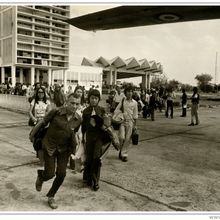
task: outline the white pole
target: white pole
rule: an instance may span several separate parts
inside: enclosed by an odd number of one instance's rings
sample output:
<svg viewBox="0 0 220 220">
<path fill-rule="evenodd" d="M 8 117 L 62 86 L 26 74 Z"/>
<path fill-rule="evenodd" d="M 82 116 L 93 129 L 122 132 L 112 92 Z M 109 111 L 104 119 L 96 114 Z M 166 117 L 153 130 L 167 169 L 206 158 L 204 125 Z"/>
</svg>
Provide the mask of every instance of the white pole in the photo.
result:
<svg viewBox="0 0 220 220">
<path fill-rule="evenodd" d="M 216 55 L 215 68 L 215 84 L 217 84 L 217 59 L 218 53 L 216 51 Z"/>
</svg>

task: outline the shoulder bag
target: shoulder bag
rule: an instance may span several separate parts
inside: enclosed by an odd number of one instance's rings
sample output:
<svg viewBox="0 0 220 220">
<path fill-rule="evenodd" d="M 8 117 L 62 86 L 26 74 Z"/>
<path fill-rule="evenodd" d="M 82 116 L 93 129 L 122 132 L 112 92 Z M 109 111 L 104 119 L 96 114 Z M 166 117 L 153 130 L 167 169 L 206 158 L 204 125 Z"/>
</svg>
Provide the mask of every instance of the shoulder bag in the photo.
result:
<svg viewBox="0 0 220 220">
<path fill-rule="evenodd" d="M 119 130 L 120 125 L 124 120 L 124 97 L 122 100 L 122 105 L 120 109 L 120 111 L 118 111 L 114 112 L 113 116 L 112 117 L 112 125 L 115 130 Z"/>
</svg>

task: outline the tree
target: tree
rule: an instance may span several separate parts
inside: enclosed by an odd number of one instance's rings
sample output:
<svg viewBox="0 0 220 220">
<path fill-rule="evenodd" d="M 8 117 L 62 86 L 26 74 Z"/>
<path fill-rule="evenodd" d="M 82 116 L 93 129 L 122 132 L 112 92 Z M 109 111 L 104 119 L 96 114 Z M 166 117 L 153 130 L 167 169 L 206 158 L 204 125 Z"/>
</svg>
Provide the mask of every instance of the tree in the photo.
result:
<svg viewBox="0 0 220 220">
<path fill-rule="evenodd" d="M 196 75 L 195 79 L 198 81 L 198 87 L 202 90 L 200 91 L 207 92 L 206 89 L 207 91 L 207 86 L 208 86 L 210 81 L 211 81 L 213 77 L 209 74 L 199 74 L 201 75 Z"/>
<path fill-rule="evenodd" d="M 168 87 L 171 88 L 173 89 L 171 90 L 178 90 L 180 84 L 181 83 L 174 79 L 172 80 L 170 80 L 168 84 Z"/>
<path fill-rule="evenodd" d="M 167 79 L 165 78 L 161 78 L 153 77 L 151 81 L 151 83 L 150 87 L 153 88 L 157 89 L 161 87 L 166 87 L 167 85 Z"/>
<path fill-rule="evenodd" d="M 180 87 L 182 88 L 180 89 L 185 89 L 187 91 L 192 91 L 193 90 L 193 86 L 189 84 L 183 84 L 181 83 Z"/>
</svg>

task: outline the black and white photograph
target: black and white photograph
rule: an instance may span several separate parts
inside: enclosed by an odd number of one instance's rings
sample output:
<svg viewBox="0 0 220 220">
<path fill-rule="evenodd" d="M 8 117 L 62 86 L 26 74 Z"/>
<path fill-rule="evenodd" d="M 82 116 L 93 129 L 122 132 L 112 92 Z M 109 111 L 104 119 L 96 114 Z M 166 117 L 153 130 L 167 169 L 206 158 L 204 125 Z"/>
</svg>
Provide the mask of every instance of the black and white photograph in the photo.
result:
<svg viewBox="0 0 220 220">
<path fill-rule="evenodd" d="M 220 219 L 220 55 L 220 6 L 219 2 L 209 3 L 172 2 L 168 3 L 150 2 L 47 2 L 0 2 L 0 214 L 9 213 L 46 213 L 117 214 L 122 215 L 144 214 L 146 218 L 150 214 L 170 218 L 189 214 L 209 219 Z"/>
</svg>

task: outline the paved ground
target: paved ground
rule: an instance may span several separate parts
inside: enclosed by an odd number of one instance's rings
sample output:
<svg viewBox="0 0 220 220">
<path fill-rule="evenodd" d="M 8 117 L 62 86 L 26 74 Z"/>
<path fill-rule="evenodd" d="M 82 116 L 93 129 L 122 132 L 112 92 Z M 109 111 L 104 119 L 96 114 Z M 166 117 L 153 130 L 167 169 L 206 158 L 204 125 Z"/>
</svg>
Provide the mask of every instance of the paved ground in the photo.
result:
<svg viewBox="0 0 220 220">
<path fill-rule="evenodd" d="M 220 107 L 206 108 L 202 107 L 200 111 L 201 124 L 199 126 L 189 127 L 187 125 L 190 121 L 190 116 L 183 118 L 179 117 L 180 112 L 175 112 L 174 120 L 165 118 L 163 113 L 156 112 L 156 121 L 153 122 L 145 119 L 139 119 L 138 124 L 140 135 L 140 142 L 138 146 L 131 146 L 129 156 L 129 160 L 126 164 L 118 160 L 118 152 L 112 147 L 103 163 L 101 175 L 100 190 L 96 193 L 82 184 L 82 173 L 73 174 L 69 169 L 66 178 L 56 197 L 59 207 L 56 211 L 163 211 L 174 212 L 178 210 L 195 211 L 220 211 L 220 150 L 219 146 L 220 140 L 219 134 L 220 128 Z M 46 194 L 52 182 L 50 181 L 44 184 L 42 192 L 39 193 L 35 191 L 34 185 L 36 177 L 36 171 L 39 167 L 38 161 L 33 150 L 28 138 L 30 128 L 26 125 L 28 120 L 26 115 L 0 109 L 0 192 L 0 211 L 51 211 L 46 204 Z"/>
</svg>

